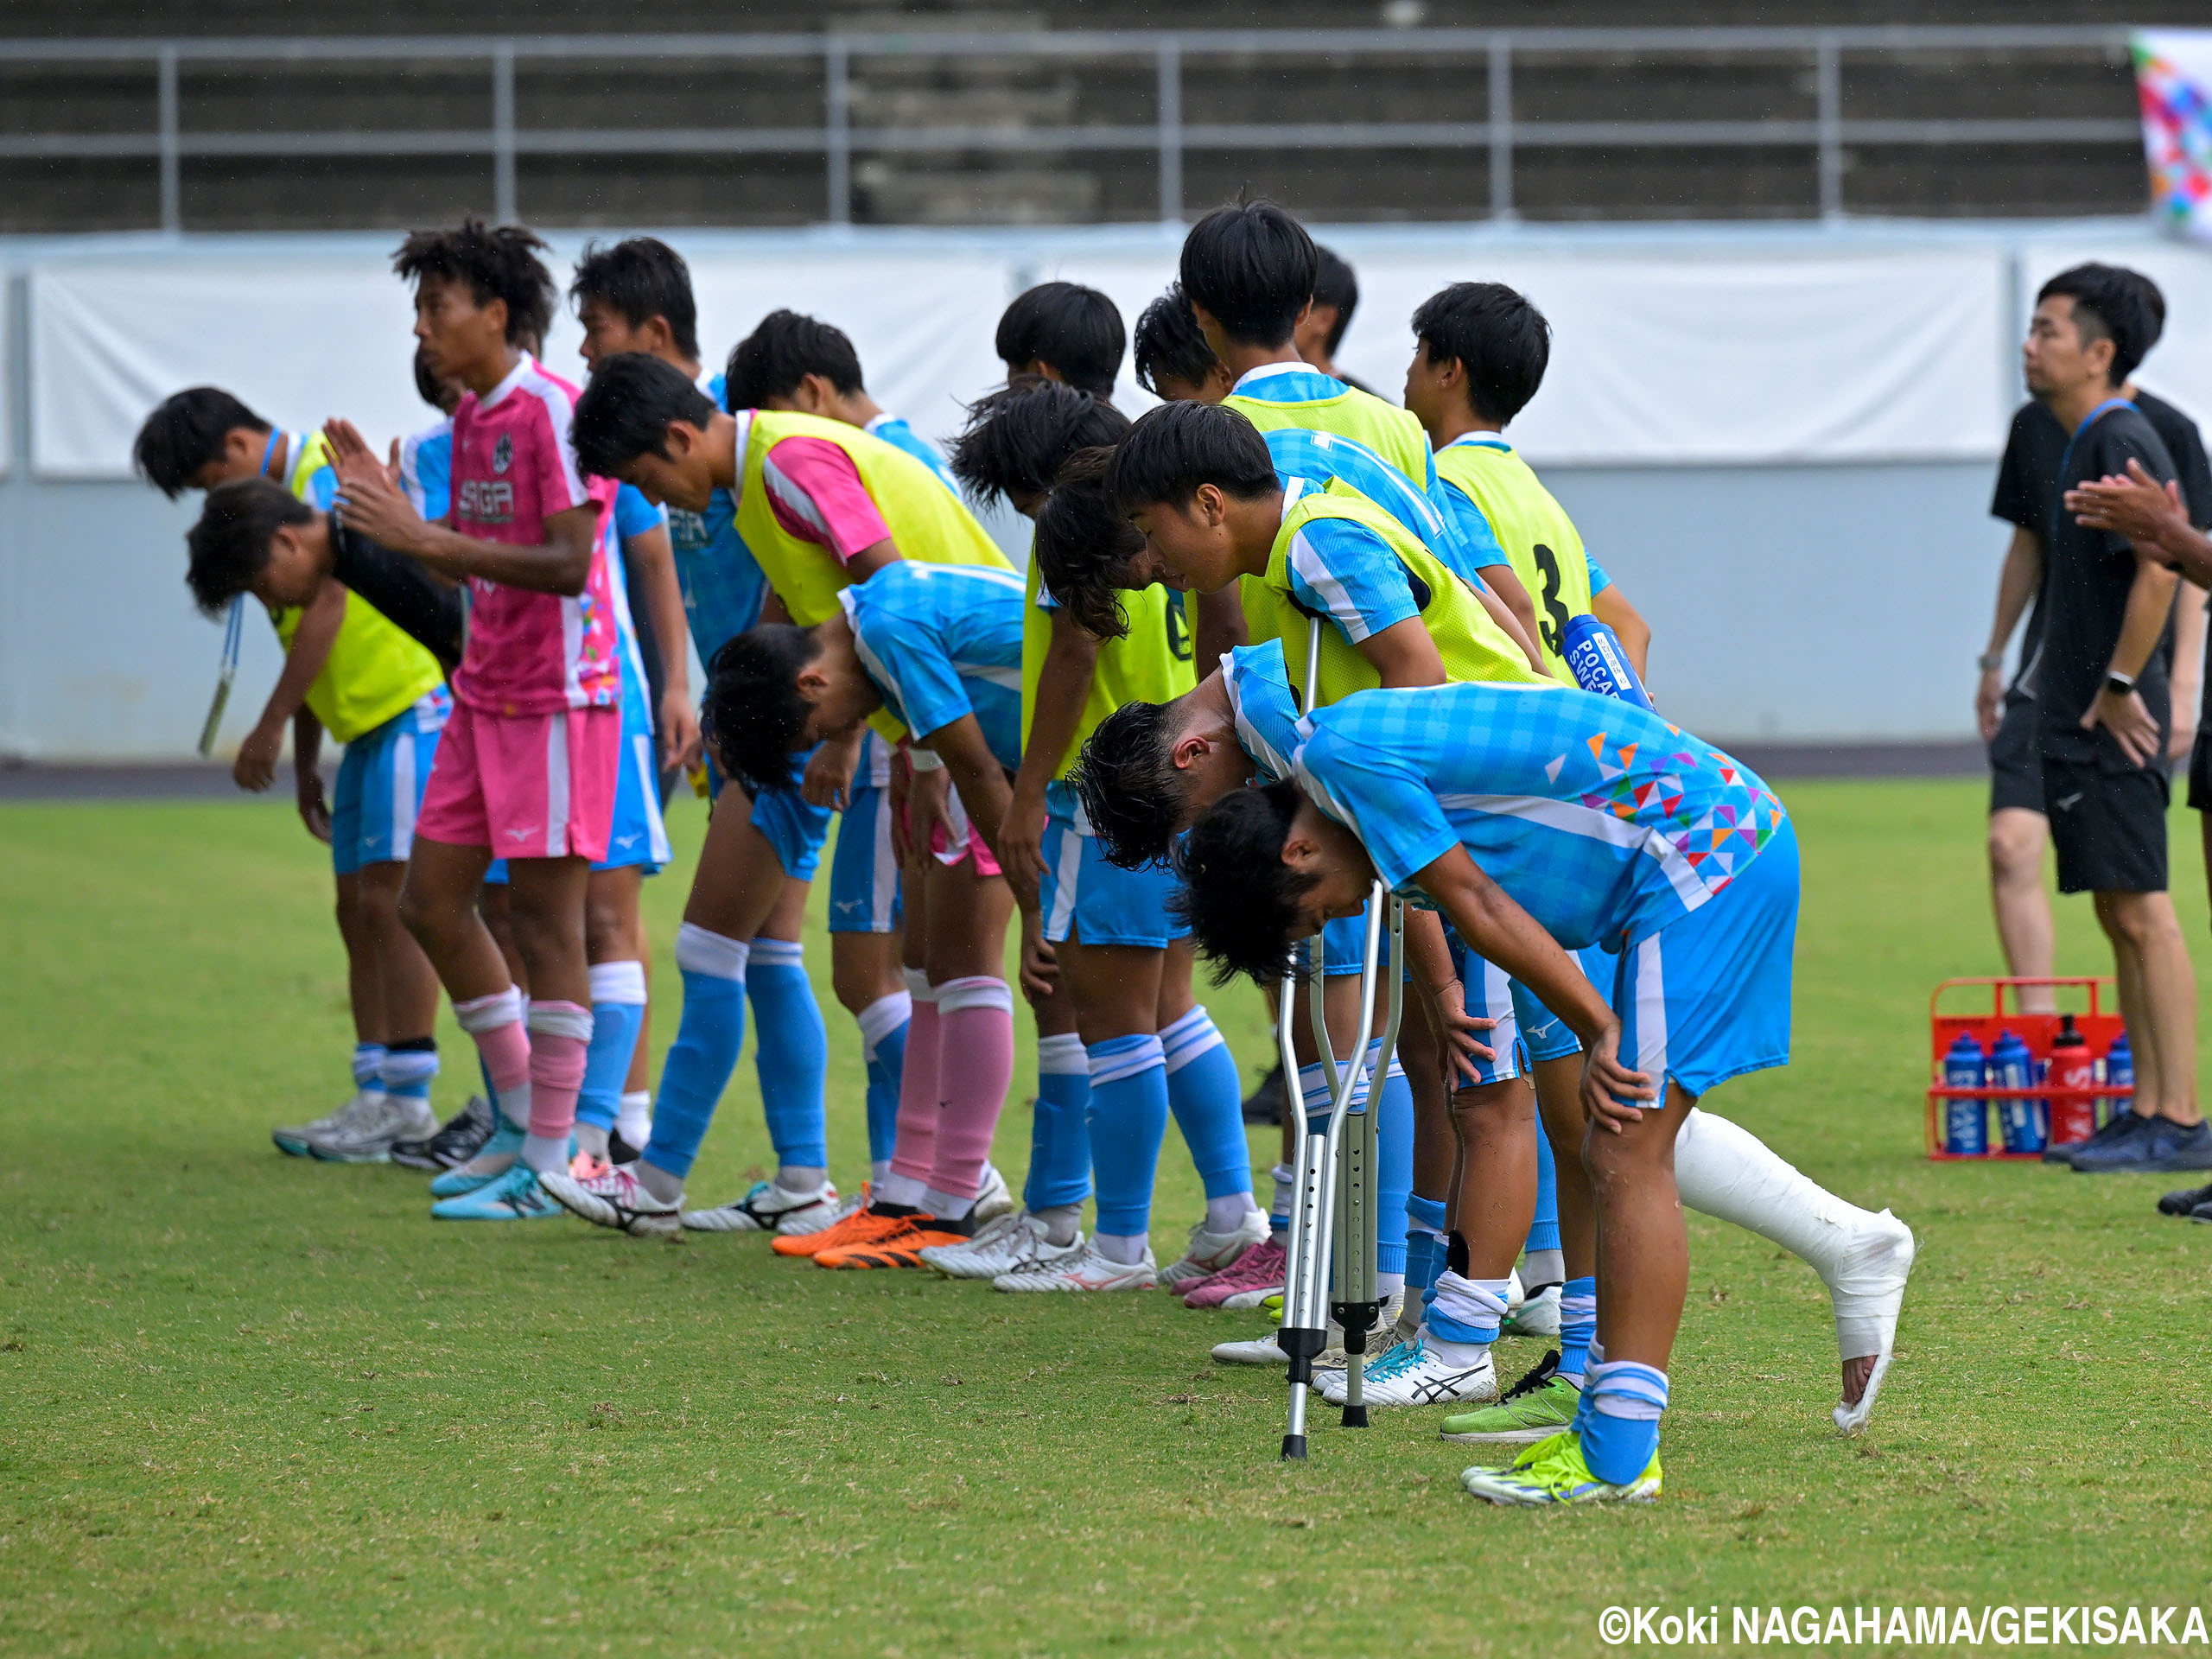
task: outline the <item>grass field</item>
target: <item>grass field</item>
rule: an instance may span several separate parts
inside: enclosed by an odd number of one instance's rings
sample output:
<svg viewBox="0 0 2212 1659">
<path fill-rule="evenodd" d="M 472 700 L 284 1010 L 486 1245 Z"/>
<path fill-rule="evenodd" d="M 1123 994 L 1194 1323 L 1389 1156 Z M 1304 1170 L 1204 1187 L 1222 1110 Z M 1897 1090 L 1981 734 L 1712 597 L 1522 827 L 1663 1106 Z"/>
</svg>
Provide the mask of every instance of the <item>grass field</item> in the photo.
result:
<svg viewBox="0 0 2212 1659">
<path fill-rule="evenodd" d="M 1208 1364 L 1206 1345 L 1257 1328 L 1257 1315 L 1196 1315 L 1166 1297 L 1014 1299 L 910 1274 L 832 1274 L 772 1259 L 758 1237 L 645 1244 L 563 1220 L 506 1227 L 432 1226 L 419 1174 L 282 1159 L 265 1130 L 335 1103 L 349 1037 L 323 868 L 288 812 L 254 804 L 0 809 L 0 904 L 7 944 L 0 1043 L 9 1150 L 0 1185 L 0 1652 L 989 1654 L 1592 1651 L 1608 1604 L 1719 1605 L 1752 1604 L 2203 1602 L 2212 1233 L 2151 1212 L 2167 1180 L 1928 1164 L 1919 1155 L 1928 990 L 1941 976 L 1997 969 L 1980 870 L 1980 786 L 1861 783 L 1789 788 L 1806 855 L 1794 1064 L 1712 1097 L 1838 1192 L 1910 1220 L 1923 1243 L 1890 1388 L 1865 1440 L 1832 1434 L 1835 1359 L 1824 1293 L 1808 1270 L 1750 1236 L 1692 1217 L 1693 1293 L 1675 1359 L 1663 1503 L 1542 1516 L 1494 1511 L 1465 1497 L 1432 1412 L 1384 1416 L 1364 1434 L 1319 1427 L 1309 1465 L 1279 1466 L 1280 1380 Z M 747 1062 L 700 1160 L 695 1193 L 734 1193 L 767 1154 Z M 655 1055 L 674 1035 L 676 979 L 667 955 L 702 817 L 678 810 L 679 867 L 648 887 L 656 950 Z M 849 1182 L 864 1157 L 856 1044 L 832 1007 L 832 1159 Z M 2212 986 L 2194 817 L 2175 816 L 2178 904 Z M 1165 1247 L 1195 1213 L 1196 1187 L 1171 1136 L 1154 1242 Z M 2061 906 L 2061 969 L 2108 969 L 2084 900 Z M 1217 999 L 1249 1070 L 1264 1052 L 1254 998 Z M 448 1021 L 441 1109 L 457 1106 L 474 1069 Z M 1009 1109 L 999 1160 L 1019 1173 L 1028 1124 Z M 1537 1351 L 1508 1342 L 1500 1372 L 1517 1376 Z"/>
</svg>

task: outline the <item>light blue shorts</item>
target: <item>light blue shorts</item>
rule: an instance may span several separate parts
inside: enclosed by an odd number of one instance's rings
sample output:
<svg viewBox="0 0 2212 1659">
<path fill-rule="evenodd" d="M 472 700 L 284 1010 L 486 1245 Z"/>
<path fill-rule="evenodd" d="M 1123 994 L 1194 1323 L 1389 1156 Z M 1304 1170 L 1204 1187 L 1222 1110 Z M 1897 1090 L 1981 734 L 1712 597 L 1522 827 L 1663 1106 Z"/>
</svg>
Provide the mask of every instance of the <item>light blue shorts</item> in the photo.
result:
<svg viewBox="0 0 2212 1659">
<path fill-rule="evenodd" d="M 1094 838 L 1072 812 L 1056 809 L 1049 814 L 1043 841 L 1045 872 L 1041 894 L 1044 938 L 1053 944 L 1065 942 L 1071 935 L 1084 944 L 1165 949 L 1171 941 L 1188 936 L 1188 926 L 1169 911 L 1169 902 L 1179 884 L 1172 871 L 1156 865 L 1128 871 L 1107 861 Z"/>
<path fill-rule="evenodd" d="M 337 875 L 353 874 L 367 864 L 406 861 L 411 850 L 416 823 L 440 736 L 452 708 L 448 692 L 441 686 L 378 727 L 346 745 L 337 777 L 331 819 L 333 865 Z"/>
<path fill-rule="evenodd" d="M 626 673 L 622 710 L 621 749 L 613 812 L 609 830 L 607 858 L 590 866 L 594 871 L 640 867 L 648 876 L 658 873 L 672 858 L 661 809 L 654 736 L 644 693 L 636 676 Z M 500 858 L 489 866 L 483 880 L 488 884 L 504 884 L 508 880 L 507 861 Z"/>
<path fill-rule="evenodd" d="M 1551 1012 L 1533 993 L 1517 982 L 1511 982 L 1511 995 L 1521 1038 L 1531 1063 L 1541 1063 L 1580 1053 L 1581 1043 L 1564 1020 Z M 1618 973 L 1618 958 L 1594 945 L 1568 953 L 1601 994 L 1609 993 Z"/>
<path fill-rule="evenodd" d="M 830 873 L 829 931 L 834 932 L 887 934 L 899 931 L 902 918 L 900 871 L 893 845 L 891 792 L 888 787 L 855 782 L 839 827 Z"/>
<path fill-rule="evenodd" d="M 1694 1097 L 1734 1076 L 1787 1064 L 1789 1052 L 1794 938 L 1799 899 L 1799 855 L 1793 826 L 1786 820 L 1748 867 L 1707 904 L 1650 938 L 1631 944 L 1618 959 L 1611 1002 L 1624 1021 L 1620 1055 L 1624 1064 L 1649 1076 L 1664 1097 L 1664 1079 L 1670 1077 Z"/>
<path fill-rule="evenodd" d="M 810 805 L 796 788 L 765 791 L 753 798 L 750 823 L 769 842 L 786 875 L 810 882 L 818 869 L 821 854 L 828 839 L 832 810 Z M 708 764 L 710 798 L 717 803 L 726 781 L 709 756 Z M 803 768 L 805 755 L 794 760 L 794 779 Z"/>
</svg>

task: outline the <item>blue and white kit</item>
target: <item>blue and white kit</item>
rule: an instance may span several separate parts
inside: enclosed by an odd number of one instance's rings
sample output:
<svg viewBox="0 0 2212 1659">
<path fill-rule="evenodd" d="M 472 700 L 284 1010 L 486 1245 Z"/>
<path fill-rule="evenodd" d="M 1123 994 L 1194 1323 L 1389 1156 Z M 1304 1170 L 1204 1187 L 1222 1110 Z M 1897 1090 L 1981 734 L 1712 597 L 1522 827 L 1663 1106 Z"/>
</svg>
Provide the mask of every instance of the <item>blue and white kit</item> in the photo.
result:
<svg viewBox="0 0 2212 1659">
<path fill-rule="evenodd" d="M 341 876 L 355 874 L 366 864 L 406 861 L 411 850 L 416 822 L 439 739 L 451 709 L 450 693 L 441 685 L 385 723 L 346 745 L 337 775 L 331 810 L 332 851 L 334 873 Z"/>
<path fill-rule="evenodd" d="M 1482 569 L 1510 564 L 1480 512 L 1453 516 L 1440 508 L 1440 482 L 1433 481 L 1426 491 L 1365 444 L 1334 434 L 1293 427 L 1263 433 L 1279 480 L 1288 493 L 1294 480 L 1301 480 L 1300 492 L 1324 487 L 1329 480 L 1337 478 L 1386 512 L 1478 591 L 1485 586 L 1478 573 Z"/>
</svg>

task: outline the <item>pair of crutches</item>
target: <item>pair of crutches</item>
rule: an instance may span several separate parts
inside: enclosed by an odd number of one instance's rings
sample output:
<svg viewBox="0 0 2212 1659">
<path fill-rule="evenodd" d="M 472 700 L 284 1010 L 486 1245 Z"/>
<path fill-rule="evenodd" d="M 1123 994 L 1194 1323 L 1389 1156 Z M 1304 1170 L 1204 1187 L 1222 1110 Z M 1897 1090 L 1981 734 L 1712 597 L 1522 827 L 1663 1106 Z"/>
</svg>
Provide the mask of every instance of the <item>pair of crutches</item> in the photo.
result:
<svg viewBox="0 0 2212 1659">
<path fill-rule="evenodd" d="M 1341 1065 L 1335 1057 L 1325 1013 L 1325 955 L 1319 933 L 1308 941 L 1305 972 L 1315 1047 L 1329 1091 L 1329 1109 L 1318 1123 L 1305 1113 L 1293 1035 L 1298 969 L 1288 969 L 1281 985 L 1276 1032 L 1287 1095 L 1300 1117 L 1281 1326 L 1276 1341 L 1289 1359 L 1287 1424 L 1280 1454 L 1284 1460 L 1304 1460 L 1307 1454 L 1306 1413 L 1314 1361 L 1325 1349 L 1331 1313 L 1344 1329 L 1348 1375 L 1341 1421 L 1346 1428 L 1368 1426 L 1362 1378 L 1367 1339 L 1382 1304 L 1378 1285 L 1377 1144 L 1381 1078 L 1370 1078 L 1367 1108 L 1355 1116 L 1350 1109 L 1376 1052 L 1386 1077 L 1402 1015 L 1402 904 L 1377 880 L 1367 906 L 1357 1038 L 1352 1052 Z M 1322 619 L 1309 616 L 1305 702 L 1310 710 L 1318 690 Z M 1388 973 L 1388 1014 L 1378 1048 L 1370 1044 L 1379 973 Z M 1382 953 L 1386 928 L 1389 944 L 1387 962 Z"/>
</svg>

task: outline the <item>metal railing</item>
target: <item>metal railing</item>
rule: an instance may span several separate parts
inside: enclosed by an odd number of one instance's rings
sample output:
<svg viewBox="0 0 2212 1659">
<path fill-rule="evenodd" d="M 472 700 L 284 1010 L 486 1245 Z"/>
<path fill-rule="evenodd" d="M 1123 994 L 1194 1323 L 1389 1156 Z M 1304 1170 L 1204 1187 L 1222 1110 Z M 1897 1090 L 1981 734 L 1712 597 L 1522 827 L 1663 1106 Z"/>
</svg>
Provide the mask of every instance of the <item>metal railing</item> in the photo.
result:
<svg viewBox="0 0 2212 1659">
<path fill-rule="evenodd" d="M 1160 219 L 1184 218 L 1184 158 L 1190 150 L 1421 149 L 1488 152 L 1490 212 L 1498 220 L 1515 218 L 1515 156 L 1522 149 L 1806 147 L 1816 152 L 1819 213 L 1842 216 L 1846 151 L 1853 144 L 1932 146 L 2122 143 L 2139 133 L 2133 118 L 1846 118 L 1841 81 L 1847 54 L 2069 52 L 2103 56 L 2127 43 L 2122 27 L 1902 27 L 1465 29 L 1104 30 L 842 34 L 308 37 L 0 41 L 0 66 L 148 64 L 157 84 L 156 129 L 147 132 L 0 134 L 0 160 L 152 158 L 159 163 L 162 228 L 182 230 L 181 163 L 192 157 L 489 156 L 493 162 L 495 212 L 503 220 L 518 217 L 518 159 L 527 156 L 820 155 L 824 161 L 826 220 L 852 221 L 854 155 L 1003 151 L 1156 153 Z M 487 127 L 429 130 L 186 131 L 181 118 L 181 72 L 187 63 L 327 64 L 430 59 L 484 64 L 489 76 L 491 121 Z M 518 124 L 514 79 L 520 62 L 818 60 L 823 76 L 823 118 L 818 127 L 538 128 Z M 1155 119 L 1129 125 L 856 126 L 852 117 L 855 59 L 1150 60 L 1156 72 Z M 1184 119 L 1183 70 L 1188 57 L 1418 56 L 1482 57 L 1487 65 L 1487 115 L 1478 121 L 1205 124 Z M 1535 52 L 1549 58 L 1744 54 L 1801 56 L 1815 73 L 1813 118 L 1580 121 L 1516 119 L 1512 111 L 1515 56 Z"/>
</svg>

